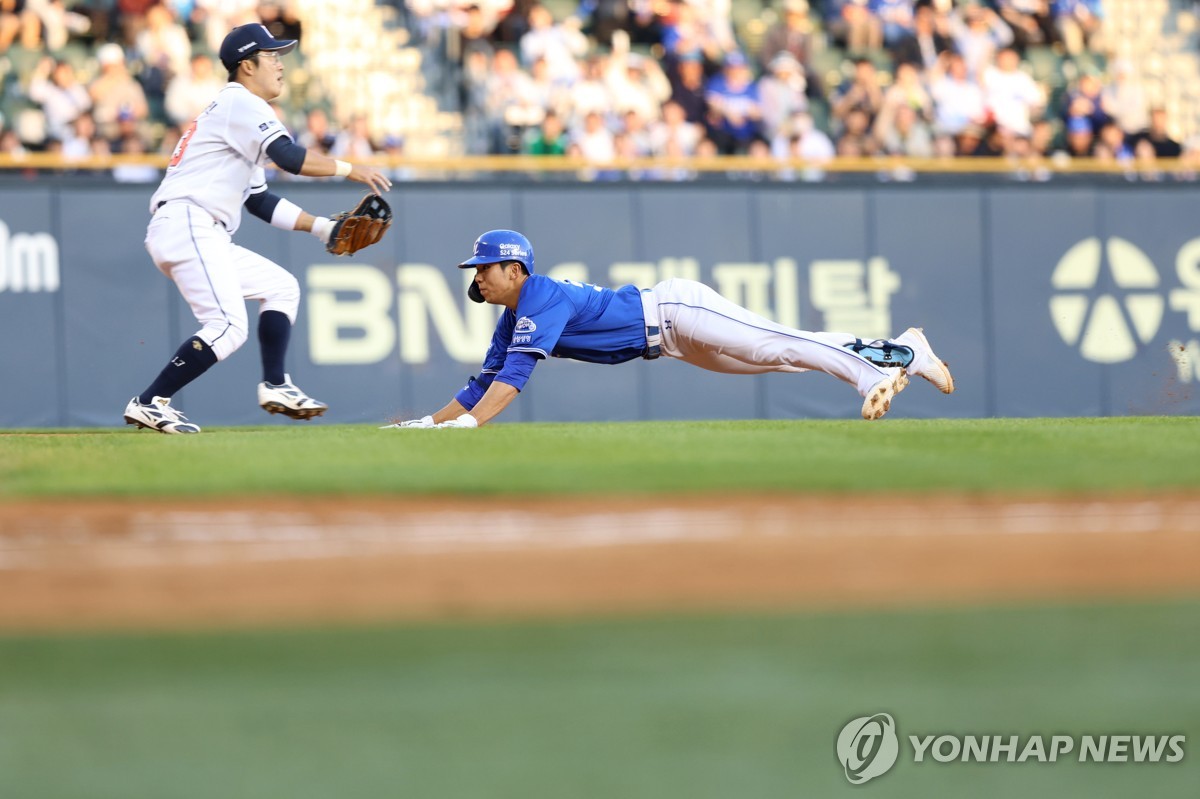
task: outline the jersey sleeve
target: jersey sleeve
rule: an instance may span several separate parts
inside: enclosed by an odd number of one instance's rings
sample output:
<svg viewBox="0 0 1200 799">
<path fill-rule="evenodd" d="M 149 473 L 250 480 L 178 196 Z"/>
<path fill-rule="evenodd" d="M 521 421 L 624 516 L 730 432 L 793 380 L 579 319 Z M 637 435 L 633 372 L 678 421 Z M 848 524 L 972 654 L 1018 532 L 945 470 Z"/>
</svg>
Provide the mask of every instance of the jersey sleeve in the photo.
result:
<svg viewBox="0 0 1200 799">
<path fill-rule="evenodd" d="M 509 352 L 526 352 L 540 358 L 546 358 L 550 356 L 574 313 L 574 307 L 569 297 L 552 281 L 538 281 L 528 296 L 523 293 L 515 313 L 516 317 L 510 344 L 508 348 Z"/>
<path fill-rule="evenodd" d="M 277 117 L 269 104 L 257 97 L 251 95 L 240 97 L 230 110 L 227 126 L 227 139 L 230 146 L 258 167 L 265 163 L 267 146 L 282 135 L 290 137 L 286 129 Z"/>
<path fill-rule="evenodd" d="M 505 310 L 498 322 L 481 369 L 481 375 L 497 375 L 503 368 L 511 341 L 516 320 L 516 315 L 511 311 Z"/>
</svg>

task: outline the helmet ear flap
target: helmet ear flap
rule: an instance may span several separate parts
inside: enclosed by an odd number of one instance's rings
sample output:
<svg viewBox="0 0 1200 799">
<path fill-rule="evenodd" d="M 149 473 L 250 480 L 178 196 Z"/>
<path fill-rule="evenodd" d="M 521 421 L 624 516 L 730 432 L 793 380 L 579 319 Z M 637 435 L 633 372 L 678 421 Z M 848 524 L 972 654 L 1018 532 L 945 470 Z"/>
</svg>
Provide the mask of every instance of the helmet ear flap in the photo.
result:
<svg viewBox="0 0 1200 799">
<path fill-rule="evenodd" d="M 476 282 L 472 281 L 469 286 L 467 293 L 467 295 L 474 303 L 484 303 L 485 299 L 481 293 L 478 285 Z"/>
</svg>

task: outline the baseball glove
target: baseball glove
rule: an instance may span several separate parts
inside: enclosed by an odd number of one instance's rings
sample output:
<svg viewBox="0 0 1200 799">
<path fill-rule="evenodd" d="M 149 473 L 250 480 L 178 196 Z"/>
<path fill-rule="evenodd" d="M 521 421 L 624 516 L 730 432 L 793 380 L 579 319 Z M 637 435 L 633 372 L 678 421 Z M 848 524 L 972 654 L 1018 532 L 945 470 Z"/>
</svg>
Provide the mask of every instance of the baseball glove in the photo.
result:
<svg viewBox="0 0 1200 799">
<path fill-rule="evenodd" d="M 381 240 L 383 236 L 392 223 L 393 213 L 387 202 L 379 195 L 367 194 L 353 210 L 332 216 L 334 223 L 326 248 L 329 253 L 336 255 L 350 255 Z"/>
</svg>

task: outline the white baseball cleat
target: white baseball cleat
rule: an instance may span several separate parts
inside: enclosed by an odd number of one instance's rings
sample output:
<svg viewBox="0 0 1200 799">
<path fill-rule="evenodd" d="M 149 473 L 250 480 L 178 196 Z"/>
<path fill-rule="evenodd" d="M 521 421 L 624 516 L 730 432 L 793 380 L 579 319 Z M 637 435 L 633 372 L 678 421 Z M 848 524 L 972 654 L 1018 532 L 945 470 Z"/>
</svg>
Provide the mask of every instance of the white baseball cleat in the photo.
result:
<svg viewBox="0 0 1200 799">
<path fill-rule="evenodd" d="M 862 417 L 867 420 L 876 420 L 883 417 L 890 409 L 892 399 L 908 385 L 909 381 L 904 368 L 888 369 L 889 373 L 874 385 L 865 396 L 862 408 Z"/>
<path fill-rule="evenodd" d="M 276 385 L 263 382 L 258 385 L 258 400 L 261 407 L 272 414 L 282 414 L 295 419 L 309 419 L 324 414 L 328 408 L 326 404 L 309 397 L 291 382 L 290 375 L 285 375 L 284 384 Z"/>
<path fill-rule="evenodd" d="M 955 389 L 954 380 L 947 365 L 935 354 L 921 328 L 910 327 L 892 342 L 912 348 L 913 354 L 912 362 L 904 369 L 910 374 L 922 377 L 930 382 L 944 394 L 952 394 Z"/>
<path fill-rule="evenodd" d="M 188 420 L 181 411 L 170 406 L 171 399 L 155 396 L 149 405 L 143 405 L 135 395 L 127 405 L 124 414 L 126 424 L 153 430 L 166 434 L 192 434 L 201 432 L 201 428 Z"/>
</svg>

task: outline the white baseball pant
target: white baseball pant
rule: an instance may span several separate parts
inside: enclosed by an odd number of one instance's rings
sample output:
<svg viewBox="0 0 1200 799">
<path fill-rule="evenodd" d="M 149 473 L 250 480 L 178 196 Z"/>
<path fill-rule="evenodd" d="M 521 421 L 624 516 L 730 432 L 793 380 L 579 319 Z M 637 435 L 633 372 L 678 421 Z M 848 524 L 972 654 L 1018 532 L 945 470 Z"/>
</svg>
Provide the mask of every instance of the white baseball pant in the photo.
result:
<svg viewBox="0 0 1200 799">
<path fill-rule="evenodd" d="M 647 325 L 654 325 L 653 315 L 657 312 L 657 323 L 661 330 L 662 355 L 675 358 L 711 371 L 736 374 L 757 374 L 775 372 L 820 371 L 852 384 L 864 398 L 871 388 L 890 373 L 845 347 L 855 341 L 856 336 L 835 332 L 809 332 L 780 325 L 733 303 L 702 283 L 676 278 L 658 284 L 642 296 Z"/>
<path fill-rule="evenodd" d="M 247 340 L 249 330 L 245 299 L 259 300 L 261 312 L 271 310 L 282 312 L 294 323 L 298 311 L 300 294 L 298 282 L 289 272 L 268 259 L 232 242 L 230 233 L 200 206 L 173 200 L 158 209 L 148 227 L 145 245 L 156 266 L 175 283 L 202 328 L 194 334 L 209 344 L 219 361 L 227 358 Z"/>
</svg>

